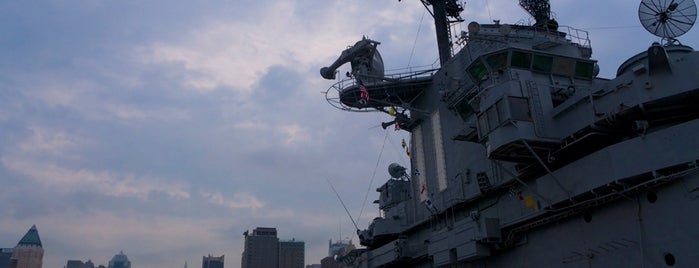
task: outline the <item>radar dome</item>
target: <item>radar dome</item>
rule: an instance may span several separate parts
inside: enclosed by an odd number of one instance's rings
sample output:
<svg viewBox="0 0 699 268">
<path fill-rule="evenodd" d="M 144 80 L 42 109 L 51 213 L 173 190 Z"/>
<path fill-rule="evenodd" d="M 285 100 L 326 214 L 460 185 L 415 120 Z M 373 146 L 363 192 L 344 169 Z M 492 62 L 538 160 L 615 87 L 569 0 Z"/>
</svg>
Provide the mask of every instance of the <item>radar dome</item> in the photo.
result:
<svg viewBox="0 0 699 268">
<path fill-rule="evenodd" d="M 399 178 L 403 177 L 406 173 L 405 170 L 407 169 L 396 163 L 389 164 L 388 171 L 392 178 Z"/>
</svg>

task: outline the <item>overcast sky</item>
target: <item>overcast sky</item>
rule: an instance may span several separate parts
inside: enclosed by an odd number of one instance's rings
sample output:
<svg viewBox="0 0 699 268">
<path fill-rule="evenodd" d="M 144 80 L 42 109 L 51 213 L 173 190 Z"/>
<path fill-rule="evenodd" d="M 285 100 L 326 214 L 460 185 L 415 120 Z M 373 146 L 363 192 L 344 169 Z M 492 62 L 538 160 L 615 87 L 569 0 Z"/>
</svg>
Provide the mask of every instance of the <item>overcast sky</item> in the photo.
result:
<svg viewBox="0 0 699 268">
<path fill-rule="evenodd" d="M 332 63 L 342 51 L 365 35 L 382 43 L 379 47 L 388 70 L 433 64 L 437 58 L 432 19 L 418 0 L 375 0 L 205 1 L 160 1 L 43 0 L 39 1 L 0 1 L 0 247 L 13 247 L 33 224 L 37 225 L 45 250 L 44 267 L 63 267 L 70 258 L 104 264 L 122 249 L 136 267 L 199 267 L 203 255 L 226 255 L 226 267 L 238 267 L 243 249 L 243 232 L 260 226 L 277 228 L 279 238 L 306 241 L 306 264 L 317 263 L 327 254 L 328 240 L 352 237 L 355 229 L 326 180 L 330 180 L 362 229 L 377 215 L 375 190 L 389 178 L 385 168 L 392 162 L 409 165 L 400 143 L 410 135 L 380 128 L 379 124 L 390 119 L 386 114 L 344 112 L 331 107 L 321 93 L 335 82 L 320 78 L 319 69 Z M 595 59 L 599 60 L 603 76 L 612 78 L 621 61 L 647 48 L 656 38 L 641 28 L 637 16 L 638 1 L 612 0 L 593 5 L 585 1 L 562 0 L 551 3 L 559 24 L 588 30 Z M 468 1 L 462 16 L 467 21 L 487 23 L 495 19 L 511 24 L 531 20 L 514 0 Z M 679 39 L 686 45 L 699 45 L 699 30 L 694 29 Z"/>
</svg>

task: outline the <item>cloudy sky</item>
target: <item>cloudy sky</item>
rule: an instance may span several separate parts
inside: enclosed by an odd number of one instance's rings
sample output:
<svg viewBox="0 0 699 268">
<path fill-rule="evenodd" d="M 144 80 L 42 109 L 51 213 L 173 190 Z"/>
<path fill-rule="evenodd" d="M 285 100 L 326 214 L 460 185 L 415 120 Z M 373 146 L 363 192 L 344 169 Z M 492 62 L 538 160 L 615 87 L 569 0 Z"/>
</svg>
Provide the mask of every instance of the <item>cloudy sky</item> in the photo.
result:
<svg viewBox="0 0 699 268">
<path fill-rule="evenodd" d="M 276 227 L 280 238 L 306 241 L 306 264 L 317 263 L 326 255 L 328 241 L 352 236 L 354 228 L 326 180 L 332 182 L 361 229 L 377 214 L 375 189 L 388 178 L 386 167 L 390 162 L 409 163 L 399 143 L 409 135 L 377 127 L 391 118 L 379 113 L 347 113 L 331 107 L 322 93 L 335 82 L 322 79 L 317 70 L 332 63 L 342 50 L 365 35 L 382 43 L 379 47 L 388 70 L 434 64 L 438 60 L 431 17 L 418 0 L 396 0 L 185 1 L 29 0 L 0 2 L 0 247 L 13 247 L 33 223 L 37 225 L 45 250 L 44 267 L 63 267 L 69 259 L 91 260 L 102 265 L 122 249 L 137 267 L 198 267 L 203 255 L 226 255 L 226 267 L 238 267 L 243 249 L 243 232 L 259 226 Z M 584 1 L 560 0 L 551 4 L 560 24 L 586 29 L 592 38 L 593 57 L 600 60 L 601 76 L 612 77 L 621 62 L 659 39 L 642 29 L 637 18 L 638 1 L 613 0 L 594 6 Z M 516 23 L 530 20 L 528 15 L 512 0 L 469 1 L 462 16 L 468 21 Z M 679 39 L 689 45 L 699 45 L 699 30 L 695 29 Z"/>
</svg>

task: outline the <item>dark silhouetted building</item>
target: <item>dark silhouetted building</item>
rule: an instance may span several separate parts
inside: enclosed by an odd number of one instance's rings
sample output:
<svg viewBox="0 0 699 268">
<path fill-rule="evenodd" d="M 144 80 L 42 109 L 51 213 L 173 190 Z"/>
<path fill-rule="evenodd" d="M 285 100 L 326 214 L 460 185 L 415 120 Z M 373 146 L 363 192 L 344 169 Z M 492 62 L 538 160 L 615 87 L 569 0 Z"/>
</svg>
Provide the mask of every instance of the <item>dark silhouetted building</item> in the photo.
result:
<svg viewBox="0 0 699 268">
<path fill-rule="evenodd" d="M 244 234 L 245 240 L 245 247 L 241 259 L 241 268 L 278 268 L 279 244 L 276 228 L 258 227 L 250 235 L 247 230 Z"/>
<path fill-rule="evenodd" d="M 208 257 L 206 256 L 203 257 L 202 268 L 224 268 L 224 258 L 225 254 L 219 257 L 214 257 L 210 255 Z"/>
<path fill-rule="evenodd" d="M 37 228 L 34 224 L 22 238 L 12 252 L 9 265 L 10 268 L 41 268 L 42 266 L 44 252 Z"/>
<path fill-rule="evenodd" d="M 124 251 L 120 251 L 120 253 L 115 255 L 109 262 L 108 264 L 108 268 L 131 268 L 131 263 L 128 258 L 123 252 Z"/>
<path fill-rule="evenodd" d="M 304 268 L 305 262 L 305 243 L 302 241 L 296 241 L 293 239 L 289 241 L 279 241 L 279 268 Z"/>
<path fill-rule="evenodd" d="M 12 248 L 0 248 L 0 268 L 9 268 L 10 259 L 12 255 Z"/>
<path fill-rule="evenodd" d="M 92 261 L 90 260 L 84 263 L 82 261 L 78 260 L 68 260 L 65 268 L 95 268 L 95 267 Z"/>
</svg>

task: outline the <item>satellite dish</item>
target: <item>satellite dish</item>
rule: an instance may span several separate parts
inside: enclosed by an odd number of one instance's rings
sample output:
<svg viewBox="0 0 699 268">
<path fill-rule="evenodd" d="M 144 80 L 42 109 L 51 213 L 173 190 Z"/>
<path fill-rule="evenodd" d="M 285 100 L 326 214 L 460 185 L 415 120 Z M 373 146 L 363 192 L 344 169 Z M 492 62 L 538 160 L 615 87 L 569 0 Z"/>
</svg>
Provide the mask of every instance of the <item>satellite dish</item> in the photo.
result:
<svg viewBox="0 0 699 268">
<path fill-rule="evenodd" d="M 672 38 L 677 37 L 687 32 L 693 25 L 697 16 L 697 11 L 696 6 L 693 0 L 642 0 L 640 4 L 638 13 L 640 22 L 646 30 L 655 35 L 662 38 Z"/>
<path fill-rule="evenodd" d="M 469 33 L 476 34 L 479 32 L 480 28 L 480 24 L 474 21 L 472 22 L 470 22 L 467 26 L 467 30 L 468 28 Z"/>
<path fill-rule="evenodd" d="M 503 35 L 505 36 L 509 34 L 511 31 L 511 26 L 510 26 L 506 24 L 504 25 L 503 25 L 499 28 L 499 32 Z"/>
</svg>

